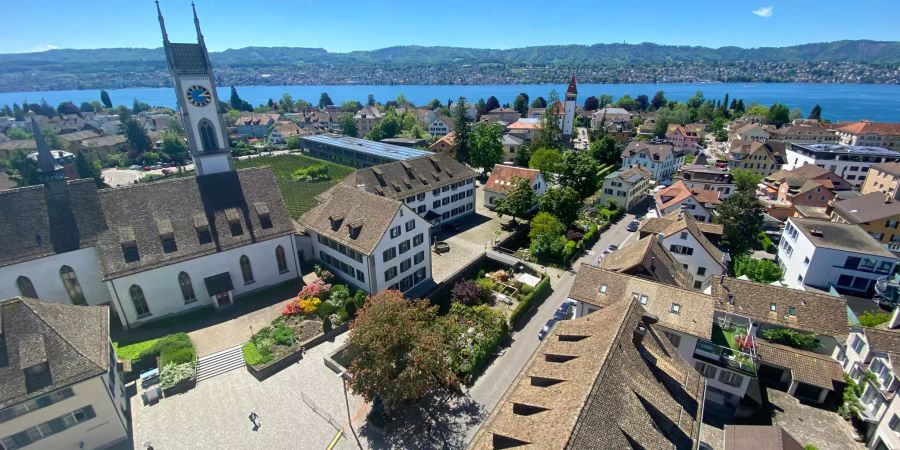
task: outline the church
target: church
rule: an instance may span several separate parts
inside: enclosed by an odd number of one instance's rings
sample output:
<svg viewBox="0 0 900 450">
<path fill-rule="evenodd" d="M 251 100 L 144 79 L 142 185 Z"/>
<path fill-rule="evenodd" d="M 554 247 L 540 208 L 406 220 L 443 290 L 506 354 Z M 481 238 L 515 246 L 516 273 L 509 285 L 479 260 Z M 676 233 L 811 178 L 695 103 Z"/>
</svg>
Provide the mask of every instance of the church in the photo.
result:
<svg viewBox="0 0 900 450">
<path fill-rule="evenodd" d="M 294 225 L 288 214 L 271 168 L 265 167 L 235 171 L 206 45 L 194 10 L 197 43 L 170 43 L 158 3 L 157 7 L 164 47 L 196 172 L 194 176 L 109 189 L 97 189 L 92 179 L 67 180 L 35 124 L 34 128 L 37 147 L 40 184 L 0 192 L 0 299 L 19 296 L 80 305 L 109 305 L 123 327 L 132 328 L 163 317 L 210 305 L 220 308 L 232 305 L 237 297 L 297 278 L 301 272 L 294 239 Z"/>
</svg>

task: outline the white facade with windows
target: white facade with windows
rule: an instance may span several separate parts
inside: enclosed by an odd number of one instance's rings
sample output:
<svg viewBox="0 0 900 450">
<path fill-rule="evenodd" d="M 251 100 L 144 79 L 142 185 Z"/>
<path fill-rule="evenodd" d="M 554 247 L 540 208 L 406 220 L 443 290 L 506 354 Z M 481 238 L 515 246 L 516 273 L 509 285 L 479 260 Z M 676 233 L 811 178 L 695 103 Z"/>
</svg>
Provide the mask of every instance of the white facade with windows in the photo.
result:
<svg viewBox="0 0 900 450">
<path fill-rule="evenodd" d="M 0 298 L 10 298 L 18 296 L 36 298 L 52 301 L 76 304 L 101 305 L 110 303 L 112 298 L 102 280 L 95 249 L 90 247 L 74 251 L 26 261 L 0 268 Z M 30 282 L 33 292 L 28 292 L 26 287 Z"/>
<path fill-rule="evenodd" d="M 438 223 L 451 221 L 473 213 L 475 202 L 475 190 L 474 177 L 441 186 L 426 192 L 420 193 L 400 199 L 407 206 L 419 215 L 425 217 L 431 213 L 439 215 L 440 219 Z"/>
<path fill-rule="evenodd" d="M 868 173 L 869 167 L 875 164 L 900 161 L 900 153 L 880 147 L 852 146 L 833 144 L 804 144 L 790 143 L 786 148 L 786 160 L 781 170 L 789 170 L 809 164 L 816 165 L 826 169 L 840 176 L 857 188 L 862 186 Z"/>
<path fill-rule="evenodd" d="M 693 287 L 700 290 L 705 290 L 710 284 L 714 277 L 718 277 L 724 273 L 723 265 L 714 258 L 694 236 L 686 229 L 663 238 L 663 245 L 675 258 L 694 278 Z"/>
</svg>

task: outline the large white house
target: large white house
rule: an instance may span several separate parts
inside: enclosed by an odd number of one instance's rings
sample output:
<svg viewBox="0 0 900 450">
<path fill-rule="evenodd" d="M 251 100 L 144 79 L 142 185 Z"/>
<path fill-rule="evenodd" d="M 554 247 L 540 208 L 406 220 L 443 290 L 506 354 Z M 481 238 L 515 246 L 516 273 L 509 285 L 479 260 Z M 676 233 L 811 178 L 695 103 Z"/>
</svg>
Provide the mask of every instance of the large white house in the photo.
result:
<svg viewBox="0 0 900 450">
<path fill-rule="evenodd" d="M 872 294 L 876 281 L 893 273 L 898 259 L 865 231 L 857 225 L 791 217 L 787 221 L 780 240 L 777 259 L 784 272 L 783 282 L 788 286 L 797 289 L 803 289 L 807 286 L 826 291 L 833 287 L 839 291 L 860 295 Z"/>
<path fill-rule="evenodd" d="M 664 245 L 693 277 L 693 289 L 705 290 L 709 285 L 712 279 L 724 273 L 727 266 L 728 254 L 717 248 L 707 235 L 721 236 L 722 230 L 721 225 L 698 223 L 693 216 L 685 211 L 678 211 L 659 218 L 648 218 L 641 225 L 639 230 L 641 238 L 651 235 L 659 236 Z"/>
<path fill-rule="evenodd" d="M 685 154 L 683 150 L 675 147 L 672 142 L 658 141 L 645 142 L 641 141 L 631 141 L 622 153 L 622 168 L 637 164 L 651 171 L 653 181 L 669 181 L 683 163 Z"/>
<path fill-rule="evenodd" d="M 98 191 L 91 180 L 65 181 L 62 169 L 54 160 L 40 132 L 36 132 L 40 185 L 0 192 L 0 298 L 18 296 L 65 301 L 80 305 L 110 305 L 123 326 L 131 328 L 165 316 L 212 305 L 217 308 L 231 305 L 236 297 L 299 277 L 299 264 L 293 238 L 294 228 L 270 168 L 235 171 L 221 117 L 206 48 L 198 27 L 198 44 L 170 44 L 160 15 L 164 45 L 197 175 Z"/>
<path fill-rule="evenodd" d="M 862 146 L 855 146 L 840 144 L 808 144 L 790 143 L 786 148 L 786 154 L 785 163 L 782 167 L 783 170 L 789 170 L 805 165 L 810 164 L 825 168 L 850 182 L 854 187 L 858 188 L 862 186 L 866 178 L 870 166 L 881 163 L 900 161 L 900 152 L 895 151 L 880 147 Z"/>
<path fill-rule="evenodd" d="M 601 191 L 599 202 L 604 205 L 614 202 L 619 207 L 627 210 L 645 198 L 648 192 L 652 175 L 650 171 L 639 165 L 635 164 L 618 170 L 607 175 L 602 182 Z"/>
<path fill-rule="evenodd" d="M 494 209 L 498 201 L 506 198 L 510 190 L 515 187 L 515 178 L 523 179 L 528 181 L 535 193 L 536 200 L 546 192 L 548 186 L 539 170 L 497 164 L 493 168 L 489 177 L 483 188 L 483 202 L 484 206 L 490 209 Z"/>
<path fill-rule="evenodd" d="M 129 405 L 121 372 L 117 367 L 115 354 L 109 339 L 109 308 L 102 306 L 75 306 L 18 297 L 0 302 L 0 323 L 3 331 L 0 335 L 0 415 L 0 448 L 10 450 L 24 448 L 30 449 L 107 448 L 129 441 Z"/>
</svg>

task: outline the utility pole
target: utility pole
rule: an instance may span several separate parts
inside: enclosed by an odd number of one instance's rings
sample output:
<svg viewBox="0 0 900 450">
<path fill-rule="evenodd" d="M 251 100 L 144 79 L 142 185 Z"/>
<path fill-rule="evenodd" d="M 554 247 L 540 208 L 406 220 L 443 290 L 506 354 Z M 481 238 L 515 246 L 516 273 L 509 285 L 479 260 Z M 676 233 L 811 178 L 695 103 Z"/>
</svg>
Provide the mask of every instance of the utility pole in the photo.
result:
<svg viewBox="0 0 900 450">
<path fill-rule="evenodd" d="M 362 450 L 362 446 L 354 429 L 352 423 L 351 413 L 350 413 L 348 396 L 346 382 L 349 375 L 346 371 L 343 371 L 337 375 L 341 379 L 344 393 L 346 410 L 347 414 L 348 421 L 348 425 L 353 435 L 360 450 Z"/>
</svg>

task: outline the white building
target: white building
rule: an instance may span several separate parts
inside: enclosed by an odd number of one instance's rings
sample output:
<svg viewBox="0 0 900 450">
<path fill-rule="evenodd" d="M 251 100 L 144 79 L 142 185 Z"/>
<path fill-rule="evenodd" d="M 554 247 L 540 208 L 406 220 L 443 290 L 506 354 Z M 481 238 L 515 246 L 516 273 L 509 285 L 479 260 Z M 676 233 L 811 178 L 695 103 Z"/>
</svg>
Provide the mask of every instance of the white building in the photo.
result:
<svg viewBox="0 0 900 450">
<path fill-rule="evenodd" d="M 719 168 L 692 164 L 682 166 L 674 178 L 676 180 L 681 180 L 689 189 L 698 190 L 714 191 L 719 193 L 722 199 L 726 199 L 736 192 L 736 187 L 731 173 Z"/>
<path fill-rule="evenodd" d="M 615 202 L 618 207 L 628 210 L 645 198 L 648 192 L 652 175 L 650 171 L 639 165 L 632 165 L 618 170 L 609 174 L 604 178 L 601 189 L 600 204 L 607 205 L 611 202 Z"/>
<path fill-rule="evenodd" d="M 598 130 L 602 127 L 616 122 L 630 122 L 632 119 L 632 113 L 622 108 L 616 107 L 611 107 L 607 106 L 596 111 L 591 114 L 591 125 L 592 129 Z"/>
<path fill-rule="evenodd" d="M 664 245 L 694 278 L 693 289 L 705 290 L 709 286 L 712 280 L 725 272 L 727 267 L 728 254 L 716 247 L 706 234 L 721 235 L 721 225 L 699 223 L 690 215 L 681 210 L 664 217 L 646 219 L 641 225 L 639 230 L 641 238 L 651 235 L 659 235 Z"/>
<path fill-rule="evenodd" d="M 574 123 L 577 101 L 577 89 L 575 75 L 573 74 L 571 78 L 565 94 L 564 113 L 561 122 L 561 130 L 565 141 L 573 135 Z"/>
<path fill-rule="evenodd" d="M 455 121 L 451 117 L 444 115 L 436 114 L 427 127 L 427 131 L 433 136 L 440 137 L 445 135 L 452 131 L 455 125 Z"/>
<path fill-rule="evenodd" d="M 878 147 L 854 146 L 839 144 L 805 144 L 791 143 L 786 148 L 786 160 L 782 170 L 790 170 L 805 165 L 810 164 L 825 168 L 847 180 L 857 188 L 863 185 L 870 166 L 881 163 L 900 161 L 900 152 Z"/>
<path fill-rule="evenodd" d="M 893 274 L 898 259 L 861 228 L 856 225 L 789 217 L 780 240 L 777 259 L 784 272 L 783 282 L 788 286 L 797 289 L 803 289 L 807 286 L 826 291 L 833 287 L 839 291 L 851 293 L 855 295 L 872 295 L 876 279 Z"/>
<path fill-rule="evenodd" d="M 108 307 L 63 305 L 22 298 L 15 298 L 0 302 L 0 319 L 2 326 L 0 353 L 3 362 L 0 375 L 0 449 L 59 449 L 78 448 L 99 449 L 120 445 L 129 440 L 129 405 L 121 372 L 117 366 L 115 354 L 109 339 L 109 311 Z"/>
<path fill-rule="evenodd" d="M 667 142 L 653 141 L 649 142 L 637 141 L 631 141 L 622 152 L 622 167 L 626 167 L 637 164 L 649 170 L 652 174 L 652 179 L 657 182 L 670 180 L 684 162 L 684 154 L 683 150 L 676 148 L 673 143 Z"/>
<path fill-rule="evenodd" d="M 896 123 L 875 122 L 867 121 L 857 121 L 857 122 L 834 124 L 834 131 L 839 138 L 841 144 L 856 146 L 867 146 L 880 147 L 895 150 L 900 150 L 900 124 Z"/>
<path fill-rule="evenodd" d="M 494 209 L 500 199 L 505 199 L 510 189 L 515 188 L 515 178 L 527 180 L 534 191 L 536 200 L 545 193 L 547 189 L 547 185 L 542 175 L 539 170 L 523 168 L 498 164 L 494 166 L 488 179 L 483 188 L 483 202 L 484 206 L 490 209 Z"/>
<path fill-rule="evenodd" d="M 324 263 L 349 284 L 370 293 L 374 293 L 389 288 L 406 292 L 425 281 L 431 279 L 431 224 L 401 201 L 360 190 L 344 184 L 339 184 L 320 196 L 321 203 L 300 217 L 299 222 L 305 228 L 306 234 L 300 239 L 302 247 L 311 249 L 310 255 Z"/>
</svg>

